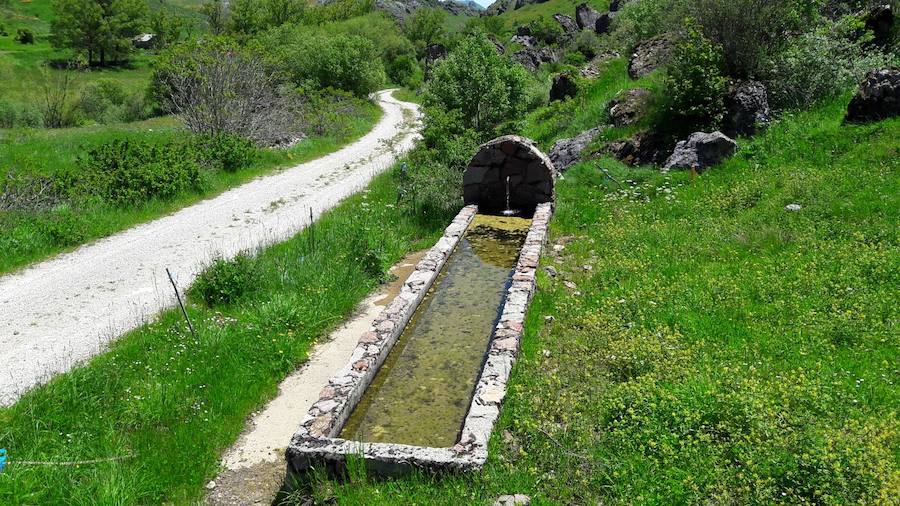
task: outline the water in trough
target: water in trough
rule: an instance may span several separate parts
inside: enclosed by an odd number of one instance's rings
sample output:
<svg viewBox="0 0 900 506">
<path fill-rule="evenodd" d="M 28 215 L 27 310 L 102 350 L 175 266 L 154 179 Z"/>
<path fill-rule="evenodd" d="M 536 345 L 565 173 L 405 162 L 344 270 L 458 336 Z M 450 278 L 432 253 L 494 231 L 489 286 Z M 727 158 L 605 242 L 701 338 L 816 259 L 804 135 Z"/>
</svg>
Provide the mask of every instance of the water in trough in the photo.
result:
<svg viewBox="0 0 900 506">
<path fill-rule="evenodd" d="M 345 425 L 340 437 L 357 441 L 395 443 L 446 448 L 456 443 L 469 405 L 490 337 L 499 315 L 510 279 L 531 220 L 515 217 L 477 215 L 376 376 Z"/>
</svg>

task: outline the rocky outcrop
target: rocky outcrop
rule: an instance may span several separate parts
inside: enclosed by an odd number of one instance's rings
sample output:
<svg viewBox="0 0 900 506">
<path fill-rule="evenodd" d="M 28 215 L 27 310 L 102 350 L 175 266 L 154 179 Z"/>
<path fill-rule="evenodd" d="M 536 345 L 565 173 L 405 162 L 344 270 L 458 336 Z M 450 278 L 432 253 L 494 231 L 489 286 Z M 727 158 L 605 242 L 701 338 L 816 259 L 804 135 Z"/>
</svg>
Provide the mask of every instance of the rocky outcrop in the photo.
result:
<svg viewBox="0 0 900 506">
<path fill-rule="evenodd" d="M 553 49 L 544 47 L 545 48 L 523 49 L 518 51 L 512 55 L 513 60 L 517 61 L 528 69 L 532 71 L 536 70 L 541 64 L 559 61 L 559 56 Z"/>
<path fill-rule="evenodd" d="M 771 116 L 766 87 L 761 83 L 754 81 L 741 81 L 731 85 L 725 98 L 726 115 L 724 119 L 723 133 L 731 137 L 754 135 L 759 129 L 764 128 L 770 122 Z"/>
<path fill-rule="evenodd" d="M 512 43 L 521 45 L 524 49 L 534 49 L 538 47 L 539 43 L 533 36 L 529 35 L 523 35 L 517 34 L 511 37 L 510 42 Z"/>
<path fill-rule="evenodd" d="M 856 94 L 849 104 L 846 121 L 856 123 L 880 120 L 900 115 L 900 69 L 883 69 L 871 71 L 860 85 Z"/>
<path fill-rule="evenodd" d="M 668 154 L 664 137 L 654 132 L 648 131 L 641 131 L 626 139 L 610 142 L 603 150 L 622 162 L 632 166 L 647 165 L 659 165 L 665 161 Z"/>
<path fill-rule="evenodd" d="M 693 133 L 687 140 L 678 142 L 674 151 L 664 165 L 663 170 L 680 169 L 691 169 L 701 172 L 708 168 L 716 165 L 736 152 L 737 146 L 736 142 L 719 131 L 710 133 L 700 132 Z"/>
<path fill-rule="evenodd" d="M 874 37 L 873 42 L 878 45 L 885 46 L 890 42 L 894 24 L 894 16 L 891 5 L 887 4 L 874 7 L 864 16 L 865 28 L 873 33 Z"/>
<path fill-rule="evenodd" d="M 597 19 L 601 14 L 585 3 L 577 5 L 575 19 L 579 29 L 592 29 L 595 27 Z"/>
<path fill-rule="evenodd" d="M 599 127 L 586 131 L 573 138 L 561 139 L 556 142 L 549 153 L 549 158 L 559 173 L 563 172 L 580 160 L 582 154 L 590 143 L 603 129 L 603 127 Z"/>
<path fill-rule="evenodd" d="M 651 94 L 649 90 L 639 88 L 622 91 L 608 104 L 608 113 L 612 124 L 617 127 L 622 127 L 636 124 L 642 117 L 647 107 Z"/>
<path fill-rule="evenodd" d="M 579 27 L 575 20 L 568 16 L 563 14 L 554 14 L 553 17 L 560 25 L 562 27 L 564 34 L 568 37 L 572 37 L 579 31 Z"/>
<path fill-rule="evenodd" d="M 549 95 L 550 101 L 561 101 L 576 95 L 578 90 L 578 86 L 574 76 L 569 73 L 562 73 L 553 77 L 553 80 Z"/>
<path fill-rule="evenodd" d="M 628 72 L 631 78 L 636 79 L 647 75 L 667 63 L 671 57 L 675 47 L 673 36 L 666 34 L 642 42 L 636 46 L 629 63 Z"/>
<path fill-rule="evenodd" d="M 595 78 L 600 76 L 603 64 L 612 59 L 618 58 L 621 56 L 616 52 L 604 52 L 596 56 L 582 68 L 580 72 L 582 77 L 587 78 Z"/>
<path fill-rule="evenodd" d="M 594 29 L 597 34 L 602 34 L 609 33 L 611 28 L 613 18 L 615 13 L 609 12 L 603 14 L 598 17 L 595 23 Z"/>
</svg>

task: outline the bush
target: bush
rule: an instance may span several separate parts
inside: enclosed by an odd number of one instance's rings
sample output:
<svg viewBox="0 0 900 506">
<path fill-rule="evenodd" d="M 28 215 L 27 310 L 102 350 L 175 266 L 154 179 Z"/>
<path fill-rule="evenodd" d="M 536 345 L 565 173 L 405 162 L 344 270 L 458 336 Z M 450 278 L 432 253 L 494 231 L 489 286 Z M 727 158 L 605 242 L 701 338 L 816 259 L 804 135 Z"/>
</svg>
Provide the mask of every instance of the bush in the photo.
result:
<svg viewBox="0 0 900 506">
<path fill-rule="evenodd" d="M 43 125 L 43 116 L 39 108 L 35 105 L 29 104 L 20 109 L 18 115 L 18 124 L 19 126 L 35 128 L 39 127 Z"/>
<path fill-rule="evenodd" d="M 591 60 L 601 52 L 602 48 L 602 44 L 597 34 L 592 31 L 584 30 L 577 35 L 573 44 L 573 49 L 583 55 L 586 60 Z"/>
<path fill-rule="evenodd" d="M 343 137 L 349 133 L 352 121 L 360 116 L 361 107 L 364 103 L 364 99 L 358 98 L 347 92 L 338 90 L 328 89 L 309 93 L 303 97 L 302 104 L 297 108 L 298 120 L 304 132 L 321 137 L 331 137 L 338 138 Z"/>
<path fill-rule="evenodd" d="M 281 80 L 263 61 L 260 55 L 238 46 L 232 41 L 221 37 L 180 44 L 167 51 L 156 60 L 152 86 L 154 99 L 166 111 L 179 115 L 190 131 L 199 134 L 211 134 L 228 133 L 249 139 L 259 144 L 270 145 L 294 138 L 298 135 L 295 118 L 291 113 L 290 95 L 281 92 Z"/>
<path fill-rule="evenodd" d="M 523 67 L 498 54 L 494 44 L 481 34 L 464 38 L 451 53 L 435 65 L 431 79 L 425 89 L 424 100 L 426 107 L 443 109 L 448 112 L 456 112 L 461 128 L 470 129 L 485 137 L 492 136 L 500 123 L 518 118 L 527 109 L 526 90 L 530 77 Z"/>
<path fill-rule="evenodd" d="M 18 125 L 18 112 L 15 106 L 8 102 L 0 100 L 0 128 L 12 128 Z"/>
<path fill-rule="evenodd" d="M 771 77 L 768 83 L 769 95 L 772 106 L 778 108 L 807 107 L 817 101 L 833 97 L 851 88 L 861 81 L 868 71 L 875 68 L 884 68 L 898 63 L 898 57 L 891 58 L 866 44 L 867 38 L 856 38 L 851 35 L 855 27 L 848 18 L 838 23 L 828 23 L 820 29 L 803 34 L 796 38 L 789 47 L 775 57 L 770 73 Z"/>
<path fill-rule="evenodd" d="M 411 153 L 405 168 L 401 165 L 397 170 L 399 201 L 411 214 L 425 218 L 425 219 L 450 215 L 458 210 L 463 204 L 461 191 L 463 171 L 444 163 L 435 150 L 419 149 Z"/>
<path fill-rule="evenodd" d="M 257 152 L 252 142 L 241 137 L 226 133 L 210 135 L 197 135 L 193 142 L 198 162 L 208 168 L 215 170 L 223 170 L 227 172 L 234 172 L 251 164 L 256 156 Z"/>
<path fill-rule="evenodd" d="M 563 39 L 564 33 L 562 27 L 556 20 L 549 16 L 543 16 L 530 21 L 527 25 L 533 35 L 536 39 L 549 45 L 556 45 Z"/>
<path fill-rule="evenodd" d="M 126 121 L 123 106 L 127 98 L 127 93 L 120 83 L 110 80 L 103 80 L 86 85 L 81 91 L 78 107 L 86 118 L 102 123 L 112 123 Z"/>
<path fill-rule="evenodd" d="M 93 149 L 78 159 L 76 172 L 67 175 L 68 180 L 66 185 L 75 196 L 95 196 L 117 205 L 124 206 L 138 204 L 155 198 L 168 199 L 190 190 L 199 190 L 201 185 L 201 171 L 195 160 L 195 154 L 188 144 L 155 145 L 145 141 L 130 139 L 118 139 Z"/>
<path fill-rule="evenodd" d="M 693 131 L 697 129 L 715 128 L 721 120 L 724 112 L 724 97 L 728 80 L 723 76 L 723 61 L 720 48 L 701 34 L 697 28 L 689 25 L 686 36 L 678 43 L 668 70 L 666 81 L 669 97 L 669 111 L 676 130 Z"/>
<path fill-rule="evenodd" d="M 273 52 L 272 63 L 276 66 L 285 68 L 292 82 L 306 91 L 312 91 L 333 88 L 350 92 L 359 97 L 365 97 L 380 88 L 386 79 L 385 69 L 378 50 L 370 40 L 361 36 L 337 34 L 299 33 L 294 28 L 293 33 L 278 31 L 285 34 L 286 39 L 281 39 L 283 46 Z M 284 40 L 292 41 L 284 44 Z"/>
<path fill-rule="evenodd" d="M 202 273 L 198 276 L 189 292 L 190 296 L 197 297 L 210 307 L 231 304 L 250 291 L 253 287 L 256 277 L 255 263 L 254 259 L 244 254 L 240 254 L 231 260 L 217 259 Z"/>
<path fill-rule="evenodd" d="M 29 29 L 25 28 L 19 28 L 17 32 L 15 39 L 18 42 L 22 44 L 34 44 L 34 36 L 33 32 Z"/>
</svg>

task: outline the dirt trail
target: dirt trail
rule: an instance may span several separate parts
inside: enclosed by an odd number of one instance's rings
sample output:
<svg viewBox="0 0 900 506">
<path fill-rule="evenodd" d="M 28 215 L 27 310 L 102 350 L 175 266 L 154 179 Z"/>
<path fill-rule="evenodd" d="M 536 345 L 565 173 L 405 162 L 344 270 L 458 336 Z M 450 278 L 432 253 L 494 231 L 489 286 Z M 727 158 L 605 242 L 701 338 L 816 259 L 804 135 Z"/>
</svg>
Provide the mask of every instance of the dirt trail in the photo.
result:
<svg viewBox="0 0 900 506">
<path fill-rule="evenodd" d="M 206 264 L 218 256 L 229 258 L 242 251 L 251 250 L 289 238 L 309 224 L 311 208 L 314 218 L 365 186 L 377 174 L 390 167 L 399 154 L 411 148 L 417 137 L 418 106 L 395 100 L 387 90 L 376 97 L 385 114 L 373 130 L 354 143 L 330 155 L 255 180 L 157 220 L 143 224 L 0 279 L 0 406 L 10 405 L 24 392 L 102 351 L 110 341 L 154 317 L 160 311 L 176 303 L 164 269 L 171 269 L 181 289 L 189 285 Z"/>
</svg>

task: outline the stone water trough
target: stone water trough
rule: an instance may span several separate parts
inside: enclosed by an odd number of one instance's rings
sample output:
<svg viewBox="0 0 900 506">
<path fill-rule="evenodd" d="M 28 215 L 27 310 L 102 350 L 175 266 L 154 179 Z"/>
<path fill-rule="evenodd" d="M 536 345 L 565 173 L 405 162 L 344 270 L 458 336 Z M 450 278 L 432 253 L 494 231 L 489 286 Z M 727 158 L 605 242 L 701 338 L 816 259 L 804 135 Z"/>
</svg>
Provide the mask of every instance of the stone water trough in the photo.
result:
<svg viewBox="0 0 900 506">
<path fill-rule="evenodd" d="M 553 209 L 555 169 L 550 161 L 529 139 L 507 135 L 480 146 L 464 175 L 465 206 L 447 227 L 443 235 L 419 263 L 405 282 L 400 293 L 376 319 L 371 329 L 362 335 L 348 363 L 330 379 L 294 435 L 287 449 L 288 476 L 299 475 L 313 468 L 336 474 L 344 473 L 348 457 L 362 459 L 368 471 L 380 475 L 399 475 L 416 468 L 433 472 L 478 470 L 486 462 L 489 439 L 506 392 L 511 369 L 518 353 L 528 306 L 535 289 L 535 275 Z M 454 444 L 436 447 L 390 442 L 375 442 L 346 439 L 345 426 L 376 377 L 408 325 L 412 328 L 422 319 L 421 312 L 433 305 L 448 276 L 445 267 L 455 250 L 470 246 L 465 237 L 471 225 L 481 211 L 494 212 L 511 208 L 520 209 L 522 215 L 531 217 L 530 224 L 526 221 L 518 257 L 512 256 L 505 284 L 494 288 L 501 302 L 489 315 L 493 319 L 477 347 L 481 366 L 463 392 L 468 399 L 459 412 L 466 414 L 450 428 L 458 427 Z M 404 423 L 418 424 L 414 416 Z M 448 377 L 447 381 L 462 381 L 458 377 Z M 396 353 L 402 353 L 403 340 Z"/>
</svg>

